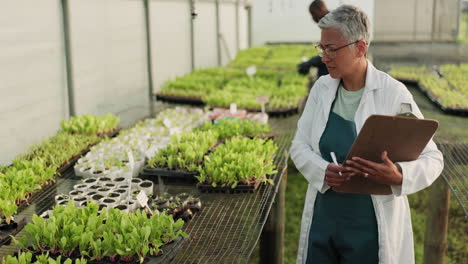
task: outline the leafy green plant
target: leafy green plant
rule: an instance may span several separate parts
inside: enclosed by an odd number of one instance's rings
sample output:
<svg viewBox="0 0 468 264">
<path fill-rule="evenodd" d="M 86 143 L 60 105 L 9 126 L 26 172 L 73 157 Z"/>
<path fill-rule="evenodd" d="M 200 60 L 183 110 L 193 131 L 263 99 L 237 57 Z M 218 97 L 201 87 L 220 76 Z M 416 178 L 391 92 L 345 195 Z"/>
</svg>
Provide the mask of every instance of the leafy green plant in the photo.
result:
<svg viewBox="0 0 468 264">
<path fill-rule="evenodd" d="M 172 216 L 164 214 L 158 214 L 149 218 L 142 210 L 134 213 L 124 213 L 117 209 L 103 210 L 99 213 L 97 205 L 91 202 L 84 208 L 76 208 L 72 201 L 66 206 L 57 206 L 53 208 L 53 212 L 48 221 L 34 214 L 32 222 L 25 227 L 25 235 L 18 240 L 12 239 L 23 249 L 29 247 L 32 251 L 40 253 L 48 251 L 65 256 L 69 256 L 76 253 L 94 260 L 102 260 L 106 257 L 115 260 L 119 257 L 125 261 L 137 257 L 141 263 L 147 255 L 160 251 L 160 247 L 179 236 L 188 236 L 181 229 L 184 221 L 173 222 Z"/>
<path fill-rule="evenodd" d="M 59 256 L 55 259 L 51 257 L 50 258 L 48 253 L 36 256 L 36 261 L 32 263 L 32 253 L 30 252 L 21 252 L 17 257 L 9 256 L 5 257 L 2 259 L 2 263 L 7 264 L 58 264 L 62 264 L 61 260 L 63 256 Z M 74 262 L 76 264 L 85 264 L 88 262 L 84 259 L 82 258 L 80 259 L 76 259 Z M 66 259 L 63 263 L 64 264 L 72 264 L 73 262 L 71 259 Z"/>
<path fill-rule="evenodd" d="M 30 161 L 39 161 L 46 167 L 57 169 L 68 161 L 72 157 L 78 154 L 90 145 L 99 141 L 99 138 L 95 135 L 70 134 L 62 131 L 57 133 L 56 135 L 44 141 L 37 145 L 32 146 L 27 152 L 16 157 L 15 161 L 19 161 L 23 160 Z"/>
<path fill-rule="evenodd" d="M 109 132 L 117 128 L 121 119 L 109 113 L 102 116 L 90 115 L 92 114 L 80 115 L 71 117 L 68 121 L 62 121 L 61 124 L 62 130 L 69 133 L 96 134 Z"/>
<path fill-rule="evenodd" d="M 203 157 L 207 153 L 209 149 L 215 145 L 218 139 L 218 135 L 216 131 L 197 131 L 193 132 L 189 132 L 176 136 L 172 137 L 171 142 L 173 143 L 161 150 L 158 154 L 148 161 L 148 166 L 155 168 L 166 168 L 170 170 L 185 170 L 191 172 L 198 171 L 203 161 Z"/>
<path fill-rule="evenodd" d="M 210 184 L 214 187 L 221 186 L 229 186 L 234 189 L 239 183 L 244 184 L 251 184 L 258 181 L 272 184 L 273 182 L 266 176 L 277 172 L 273 163 L 273 157 L 276 152 L 277 148 L 274 142 L 270 140 L 254 138 L 255 139 L 235 137 L 218 147 L 215 152 L 205 158 L 204 166 L 197 178 L 199 182 Z"/>
</svg>

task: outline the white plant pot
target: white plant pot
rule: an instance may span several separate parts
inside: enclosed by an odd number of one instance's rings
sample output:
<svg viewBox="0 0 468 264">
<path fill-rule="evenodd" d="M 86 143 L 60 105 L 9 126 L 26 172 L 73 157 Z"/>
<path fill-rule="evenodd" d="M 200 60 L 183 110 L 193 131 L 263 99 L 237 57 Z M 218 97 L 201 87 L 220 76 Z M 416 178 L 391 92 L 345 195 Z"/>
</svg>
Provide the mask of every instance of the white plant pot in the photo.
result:
<svg viewBox="0 0 468 264">
<path fill-rule="evenodd" d="M 57 205 L 64 206 L 66 206 L 67 205 L 69 201 L 65 200 L 64 200 L 57 202 Z"/>
<path fill-rule="evenodd" d="M 116 177 L 118 178 L 114 178 L 112 182 L 118 186 L 126 183 L 127 181 L 128 180 L 124 177 Z"/>
<path fill-rule="evenodd" d="M 104 185 L 104 187 L 110 188 L 111 190 L 115 189 L 117 185 L 115 183 L 111 182 L 106 182 Z"/>
<path fill-rule="evenodd" d="M 98 178 L 98 183 L 101 184 L 111 182 L 113 181 L 109 178 L 110 177 L 104 176 Z"/>
<path fill-rule="evenodd" d="M 71 191 L 70 190 L 69 195 L 71 200 L 75 197 L 81 196 L 85 193 L 83 191 L 75 190 Z"/>
<path fill-rule="evenodd" d="M 96 183 L 96 184 L 89 186 L 88 189 L 89 192 L 97 192 L 97 190 L 103 187 L 103 185 L 99 183 Z"/>
<path fill-rule="evenodd" d="M 147 196 L 152 196 L 153 194 L 153 190 L 154 186 L 153 182 L 149 181 L 142 181 L 139 185 L 139 187 L 137 187 L 145 192 Z"/>
<path fill-rule="evenodd" d="M 91 201 L 97 204 L 100 204 L 103 198 L 105 198 L 105 196 L 100 194 L 100 193 L 93 195 L 90 200 Z"/>
<path fill-rule="evenodd" d="M 124 204 L 128 206 L 129 213 L 130 212 L 134 212 L 137 208 L 137 201 L 135 200 L 131 199 L 129 200 L 125 200 L 120 203 L 123 204 Z"/>
<path fill-rule="evenodd" d="M 107 207 L 108 208 L 112 208 L 118 204 L 116 200 L 112 198 L 107 197 L 101 200 L 101 204 L 105 204 Z"/>
<path fill-rule="evenodd" d="M 73 196 L 73 201 L 75 204 L 75 206 L 80 207 L 81 203 L 87 201 L 87 198 L 84 196 L 75 196 L 74 198 Z"/>
<path fill-rule="evenodd" d="M 123 197 L 122 194 L 114 191 L 112 192 L 110 192 L 107 196 L 108 198 L 112 198 L 112 199 L 116 200 L 117 203 L 121 201 Z"/>
<path fill-rule="evenodd" d="M 56 195 L 54 198 L 56 203 L 58 203 L 62 201 L 68 201 L 72 198 L 68 195 L 64 194 L 59 194 L 61 195 Z"/>
<path fill-rule="evenodd" d="M 86 200 L 82 202 L 79 204 L 79 207 L 84 208 L 88 205 L 89 202 L 90 204 L 90 201 Z"/>
<path fill-rule="evenodd" d="M 131 185 L 132 189 L 134 189 L 138 188 L 139 185 L 143 180 L 139 178 L 133 178 L 131 181 Z"/>
<path fill-rule="evenodd" d="M 97 183 L 97 179 L 95 178 L 89 178 L 84 180 L 83 179 L 82 183 L 87 184 L 89 185 L 87 186 L 89 186 L 93 185 Z"/>
<path fill-rule="evenodd" d="M 91 201 L 91 197 L 96 194 L 98 194 L 98 192 L 96 191 L 90 191 L 84 194 L 84 196 L 87 197 L 87 200 Z"/>
<path fill-rule="evenodd" d="M 114 208 L 126 213 L 129 213 L 129 210 L 128 205 L 124 204 L 121 204 L 114 206 Z"/>
<path fill-rule="evenodd" d="M 74 172 L 76 176 L 82 177 L 83 175 L 84 166 L 81 164 L 76 164 L 74 167 Z"/>
<path fill-rule="evenodd" d="M 80 184 L 77 184 L 73 186 L 74 190 L 81 191 L 84 193 L 85 192 L 87 192 L 90 185 L 86 184 L 82 184 L 84 183 Z"/>
<path fill-rule="evenodd" d="M 102 195 L 105 196 L 111 192 L 111 189 L 106 187 L 102 187 L 102 188 L 97 189 L 97 192 Z"/>
<path fill-rule="evenodd" d="M 84 166 L 81 171 L 82 177 L 85 178 L 95 178 L 92 172 L 93 170 L 93 168 L 92 167 L 88 167 Z"/>
<path fill-rule="evenodd" d="M 94 170 L 91 172 L 92 176 L 92 178 L 97 178 L 105 176 L 105 171 L 103 170 L 92 169 Z"/>
<path fill-rule="evenodd" d="M 118 189 L 116 189 L 112 192 L 115 192 L 119 194 L 120 194 L 121 200 L 125 200 L 128 196 L 128 189 L 124 189 L 120 188 Z"/>
</svg>

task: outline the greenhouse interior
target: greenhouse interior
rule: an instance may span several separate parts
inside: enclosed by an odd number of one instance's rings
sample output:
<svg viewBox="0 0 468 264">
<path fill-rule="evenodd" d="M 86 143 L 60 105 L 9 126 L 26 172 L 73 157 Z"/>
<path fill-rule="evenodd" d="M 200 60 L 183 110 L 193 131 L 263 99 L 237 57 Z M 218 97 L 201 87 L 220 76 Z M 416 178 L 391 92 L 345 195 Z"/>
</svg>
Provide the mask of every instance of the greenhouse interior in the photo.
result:
<svg viewBox="0 0 468 264">
<path fill-rule="evenodd" d="M 12 264 L 157 263 L 379 263 L 402 264 L 411 263 L 468 264 L 468 0 L 74 0 L 3 0 L 0 13 L 0 118 L 4 123 L 0 132 L 0 263 Z"/>
</svg>

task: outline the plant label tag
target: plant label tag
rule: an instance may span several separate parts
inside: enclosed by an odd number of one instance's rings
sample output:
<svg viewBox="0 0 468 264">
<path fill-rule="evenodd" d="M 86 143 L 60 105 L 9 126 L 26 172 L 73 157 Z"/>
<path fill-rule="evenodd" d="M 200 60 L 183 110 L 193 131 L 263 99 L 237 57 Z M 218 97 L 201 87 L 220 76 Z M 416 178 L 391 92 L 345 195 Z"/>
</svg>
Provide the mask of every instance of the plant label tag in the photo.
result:
<svg viewBox="0 0 468 264">
<path fill-rule="evenodd" d="M 127 154 L 129 162 L 130 167 L 133 169 L 134 163 L 135 163 L 132 151 L 128 151 Z"/>
<path fill-rule="evenodd" d="M 304 56 L 301 58 L 302 62 L 304 62 L 308 61 L 308 58 Z"/>
<path fill-rule="evenodd" d="M 168 118 L 164 118 L 163 123 L 167 128 L 171 128 L 171 122 Z"/>
<path fill-rule="evenodd" d="M 256 73 L 257 69 L 255 65 L 254 65 L 247 67 L 246 70 L 247 75 L 252 78 Z"/>
<path fill-rule="evenodd" d="M 230 114 L 236 114 L 237 110 L 237 104 L 235 103 L 231 103 L 230 106 Z"/>
<path fill-rule="evenodd" d="M 267 112 L 265 110 L 265 104 L 269 102 L 269 97 L 265 95 L 261 95 L 256 97 L 256 102 L 260 104 L 261 104 L 261 112 L 263 113 Z"/>
<path fill-rule="evenodd" d="M 256 97 L 256 102 L 260 104 L 264 104 L 269 102 L 269 97 L 266 95 L 261 95 Z"/>
<path fill-rule="evenodd" d="M 141 207 L 147 207 L 148 198 L 145 192 L 146 191 L 140 191 L 138 195 L 137 196 L 137 200 Z"/>
</svg>

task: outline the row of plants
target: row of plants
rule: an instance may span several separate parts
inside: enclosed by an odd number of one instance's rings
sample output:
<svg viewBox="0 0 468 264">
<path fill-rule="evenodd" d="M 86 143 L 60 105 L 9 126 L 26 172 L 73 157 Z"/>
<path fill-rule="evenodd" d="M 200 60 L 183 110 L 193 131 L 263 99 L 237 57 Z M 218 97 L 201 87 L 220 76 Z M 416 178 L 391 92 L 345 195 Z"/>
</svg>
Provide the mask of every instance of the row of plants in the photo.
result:
<svg viewBox="0 0 468 264">
<path fill-rule="evenodd" d="M 192 109 L 179 107 L 168 109 L 162 112 L 154 119 L 148 119 L 139 122 L 132 128 L 123 131 L 116 137 L 101 143 L 93 147 L 89 153 L 78 161 L 75 167 L 75 174 L 87 178 L 94 178 L 104 176 L 108 177 L 112 179 L 121 177 L 128 178 L 136 177 L 145 163 L 145 159 L 152 158 L 159 150 L 164 148 L 169 144 L 171 135 L 177 135 L 185 131 L 191 131 L 192 128 L 207 120 L 206 114 L 200 109 Z"/>
<path fill-rule="evenodd" d="M 61 167 L 67 165 L 68 161 L 80 154 L 91 145 L 97 143 L 100 139 L 95 135 L 73 134 L 61 131 L 60 130 L 57 134 L 45 140 L 38 144 L 32 146 L 25 153 L 18 155 L 15 159 L 15 161 L 20 161 L 24 160 L 29 161 L 40 161 L 44 166 L 53 168 L 57 170 Z"/>
<path fill-rule="evenodd" d="M 241 51 L 229 67 L 198 70 L 166 83 L 158 94 L 159 99 L 164 100 L 188 103 L 200 102 L 212 107 L 229 107 L 231 103 L 236 103 L 238 107 L 256 111 L 260 111 L 260 104 L 255 100 L 259 95 L 266 95 L 270 99 L 266 106 L 268 112 L 282 112 L 297 108 L 303 97 L 307 95 L 306 85 L 308 80 L 296 73 L 295 66 L 301 62 L 301 56 L 312 56 L 314 50 L 311 46 L 293 45 L 280 45 L 274 46 L 255 47 L 247 50 Z M 246 72 L 250 72 L 254 76 L 248 76 Z M 256 66 L 255 70 L 250 66 Z M 243 69 L 247 67 L 252 69 Z"/>
<path fill-rule="evenodd" d="M 171 139 L 171 143 L 165 148 L 159 151 L 159 153 L 152 158 L 148 160 L 148 166 L 151 168 L 163 168 L 169 170 L 174 170 L 190 172 L 198 172 L 202 164 L 204 155 L 212 148 L 215 146 L 218 140 L 218 133 L 215 131 L 195 131 L 193 132 L 187 132 L 177 136 L 175 136 Z"/>
<path fill-rule="evenodd" d="M 263 46 L 253 47 L 239 52 L 235 59 L 230 62 L 229 66 L 234 67 L 240 67 L 244 68 L 253 65 L 255 65 L 260 68 L 274 69 L 282 71 L 294 71 L 297 65 L 304 56 L 308 58 L 318 55 L 313 45 L 272 45 L 270 46 Z"/>
<path fill-rule="evenodd" d="M 12 165 L 0 168 L 0 187 L 2 191 L 0 193 L 0 224 L 5 223 L 11 226 L 14 215 L 21 205 L 26 203 L 34 193 L 55 181 L 55 175 L 59 174 L 58 170 L 67 165 L 75 157 L 80 154 L 91 145 L 99 141 L 99 138 L 95 135 L 70 134 L 60 130 L 56 135 L 33 146 L 26 152 L 17 156 L 14 160 Z"/>
<path fill-rule="evenodd" d="M 439 70 L 441 74 L 450 84 L 452 89 L 457 95 L 458 100 L 456 102 L 459 108 L 468 109 L 468 64 L 455 65 L 448 64 L 439 66 Z M 449 96 L 452 100 L 454 96 Z"/>
<path fill-rule="evenodd" d="M 439 104 L 444 108 L 451 109 L 468 109 L 468 76 L 468 65 L 463 65 L 459 66 L 455 65 L 442 65 L 437 71 L 431 70 L 424 66 L 418 67 L 413 67 L 409 66 L 399 67 L 393 66 L 389 73 L 394 77 L 398 79 L 415 81 L 419 83 L 431 99 Z"/>
<path fill-rule="evenodd" d="M 271 131 L 269 125 L 245 119 L 237 118 L 231 119 L 221 119 L 215 122 L 206 122 L 199 128 L 196 130 L 207 131 L 214 131 L 218 134 L 218 138 L 222 140 L 233 137 L 238 136 L 249 136 L 253 137 L 258 136 Z"/>
<path fill-rule="evenodd" d="M 0 225 L 4 223 L 10 225 L 13 220 L 13 216 L 16 212 L 19 206 L 28 200 L 31 195 L 36 191 L 56 180 L 55 179 L 56 170 L 50 167 L 46 167 L 43 163 L 37 160 L 33 161 L 16 160 L 11 167 L 6 168 L 3 172 L 0 172 L 0 189 L 2 190 L 0 193 Z"/>
<path fill-rule="evenodd" d="M 200 175 L 196 176 L 200 184 L 205 184 L 210 185 L 215 188 L 219 186 L 224 187 L 236 188 L 239 184 L 252 186 L 261 183 L 274 183 L 267 176 L 277 172 L 273 163 L 273 158 L 277 150 L 277 146 L 272 140 L 266 139 L 239 137 L 235 137 L 228 140 L 223 144 L 217 147 L 213 153 L 205 157 L 203 168 L 200 171 Z"/>
<path fill-rule="evenodd" d="M 68 120 L 61 121 L 61 126 L 63 131 L 70 133 L 95 134 L 105 134 L 117 129 L 121 119 L 109 113 L 102 116 L 93 115 L 89 114 L 80 115 L 72 117 Z"/>
<path fill-rule="evenodd" d="M 149 160 L 144 172 L 161 176 L 174 177 L 185 176 L 185 178 L 198 180 L 200 189 L 225 187 L 232 190 L 241 185 L 249 187 L 252 191 L 262 183 L 273 183 L 267 176 L 276 172 L 273 162 L 273 157 L 277 150 L 277 146 L 272 140 L 257 138 L 270 130 L 268 125 L 254 122 L 250 120 L 235 118 L 218 120 L 214 123 L 208 122 L 191 132 L 173 138 L 172 143 L 158 153 L 154 158 Z M 214 149 L 215 142 L 223 142 Z M 173 171 L 172 175 L 166 171 Z"/>
<path fill-rule="evenodd" d="M 14 239 L 15 243 L 24 251 L 39 255 L 48 253 L 52 256 L 60 255 L 66 257 L 79 258 L 106 263 L 113 262 L 128 262 L 137 261 L 142 264 L 147 256 L 157 256 L 164 253 L 162 247 L 172 242 L 180 236 L 188 236 L 181 229 L 184 223 L 182 220 L 174 221 L 172 216 L 162 213 L 154 212 L 150 218 L 146 213 L 139 210 L 134 213 L 125 213 L 119 210 L 103 208 L 101 211 L 96 203 L 89 203 L 83 208 L 78 208 L 70 201 L 67 206 L 55 206 L 51 215 L 46 219 L 34 215 L 31 223 L 25 226 L 25 233 L 19 240 Z"/>
<path fill-rule="evenodd" d="M 185 172 L 198 174 L 202 166 L 205 155 L 214 148 L 218 141 L 237 136 L 245 136 L 254 137 L 263 135 L 271 130 L 267 124 L 260 123 L 245 119 L 235 118 L 218 120 L 214 122 L 205 122 L 203 125 L 191 132 L 187 132 L 173 137 L 169 145 L 152 158 L 147 161 L 148 169 L 161 169 L 171 171 Z"/>
<path fill-rule="evenodd" d="M 55 258 L 49 256 L 49 253 L 39 255 L 35 256 L 30 252 L 22 252 L 16 256 L 7 256 L 2 258 L 2 263 L 5 264 L 74 264 L 87 264 L 86 259 L 82 258 L 73 260 L 69 258 L 64 258 L 62 263 L 62 255 Z"/>
</svg>

